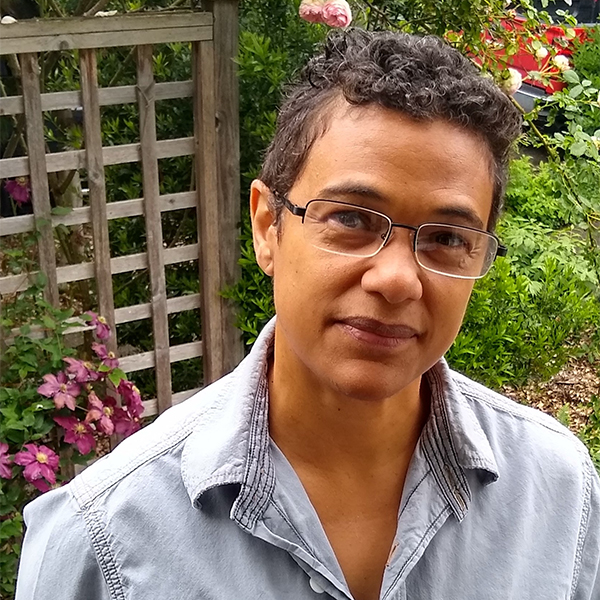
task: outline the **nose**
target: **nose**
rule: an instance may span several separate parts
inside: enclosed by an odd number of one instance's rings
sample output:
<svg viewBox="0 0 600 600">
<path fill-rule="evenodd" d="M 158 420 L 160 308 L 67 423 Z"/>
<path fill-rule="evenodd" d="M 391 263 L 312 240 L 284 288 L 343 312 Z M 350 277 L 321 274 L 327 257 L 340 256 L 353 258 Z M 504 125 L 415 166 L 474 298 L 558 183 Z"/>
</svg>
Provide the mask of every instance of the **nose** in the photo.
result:
<svg viewBox="0 0 600 600">
<path fill-rule="evenodd" d="M 389 304 L 398 304 L 408 300 L 419 300 L 423 293 L 422 277 L 423 271 L 417 262 L 413 250 L 412 231 L 404 229 L 394 229 L 388 242 L 376 255 L 368 259 L 361 281 L 362 288 L 369 293 L 382 295 Z"/>
</svg>

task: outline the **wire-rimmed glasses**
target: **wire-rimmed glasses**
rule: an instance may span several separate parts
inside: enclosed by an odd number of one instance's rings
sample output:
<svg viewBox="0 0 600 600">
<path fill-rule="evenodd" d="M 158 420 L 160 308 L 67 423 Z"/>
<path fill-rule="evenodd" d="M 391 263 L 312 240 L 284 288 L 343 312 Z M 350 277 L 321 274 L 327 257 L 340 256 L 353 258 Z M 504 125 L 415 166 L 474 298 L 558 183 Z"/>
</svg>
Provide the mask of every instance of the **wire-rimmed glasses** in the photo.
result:
<svg viewBox="0 0 600 600">
<path fill-rule="evenodd" d="M 302 218 L 305 239 L 315 247 L 334 254 L 364 258 L 375 256 L 389 242 L 394 227 L 409 229 L 412 234 L 412 249 L 418 264 L 426 270 L 451 277 L 465 279 L 478 279 L 484 277 L 490 269 L 496 257 L 506 255 L 507 249 L 501 245 L 497 237 L 489 232 L 465 226 L 440 223 L 423 223 L 419 227 L 394 222 L 386 215 L 377 211 L 349 203 L 323 199 L 313 199 L 303 207 L 296 206 L 284 196 L 277 195 L 291 213 Z"/>
</svg>

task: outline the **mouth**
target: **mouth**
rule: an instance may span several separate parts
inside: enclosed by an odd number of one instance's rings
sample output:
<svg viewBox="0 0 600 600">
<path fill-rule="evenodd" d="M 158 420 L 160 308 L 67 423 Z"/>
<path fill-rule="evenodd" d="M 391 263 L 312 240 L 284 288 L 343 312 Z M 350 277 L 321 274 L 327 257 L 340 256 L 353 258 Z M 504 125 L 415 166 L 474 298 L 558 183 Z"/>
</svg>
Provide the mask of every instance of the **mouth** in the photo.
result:
<svg viewBox="0 0 600 600">
<path fill-rule="evenodd" d="M 417 330 L 410 326 L 401 324 L 390 324 L 366 317 L 348 317 L 337 322 L 347 334 L 362 342 L 379 346 L 388 347 L 397 347 L 417 338 L 419 334 Z"/>
</svg>

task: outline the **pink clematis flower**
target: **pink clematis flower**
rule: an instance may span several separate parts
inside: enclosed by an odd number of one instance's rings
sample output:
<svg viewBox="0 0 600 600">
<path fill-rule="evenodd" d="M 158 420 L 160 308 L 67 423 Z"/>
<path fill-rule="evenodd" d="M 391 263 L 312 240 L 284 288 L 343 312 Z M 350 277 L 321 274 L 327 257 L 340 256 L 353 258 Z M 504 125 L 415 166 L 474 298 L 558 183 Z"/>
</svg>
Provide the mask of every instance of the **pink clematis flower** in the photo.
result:
<svg viewBox="0 0 600 600">
<path fill-rule="evenodd" d="M 35 443 L 25 444 L 25 449 L 15 455 L 14 462 L 17 464 L 25 467 L 23 474 L 26 480 L 33 484 L 39 491 L 45 492 L 50 489 L 49 484 L 56 484 L 56 474 L 59 464 L 59 457 L 55 452 L 43 445 L 37 446 Z"/>
<path fill-rule="evenodd" d="M 323 23 L 323 17 L 322 13 L 324 0 L 302 0 L 299 9 L 299 16 L 304 20 L 313 23 Z"/>
<path fill-rule="evenodd" d="M 322 11 L 322 22 L 331 27 L 342 28 L 346 27 L 352 22 L 352 14 L 350 6 L 346 0 L 327 0 L 323 6 Z"/>
<path fill-rule="evenodd" d="M 56 375 L 48 374 L 43 377 L 45 383 L 40 386 L 37 391 L 42 395 L 46 397 L 53 398 L 56 408 L 59 409 L 66 406 L 71 410 L 75 410 L 76 401 L 76 397 L 80 394 L 81 390 L 80 386 L 76 383 L 70 380 L 65 373 L 61 371 Z"/>
<path fill-rule="evenodd" d="M 112 435 L 115 430 L 115 425 L 113 418 L 116 406 L 116 399 L 108 397 L 102 400 L 92 391 L 88 397 L 88 413 L 85 419 L 86 423 L 95 422 L 97 429 L 108 435 Z"/>
<path fill-rule="evenodd" d="M 140 429 L 141 425 L 139 417 L 134 416 L 127 410 L 116 406 L 114 414 L 115 432 L 125 437 L 127 437 Z"/>
<path fill-rule="evenodd" d="M 67 373 L 74 375 L 75 381 L 79 383 L 85 383 L 98 380 L 99 374 L 95 371 L 93 366 L 90 362 L 86 362 L 70 357 L 66 357 L 62 359 L 68 364 L 67 370 L 66 368 Z"/>
<path fill-rule="evenodd" d="M 7 479 L 12 478 L 12 471 L 10 466 L 13 461 L 8 455 L 8 450 L 9 446 L 5 443 L 0 443 L 0 477 Z"/>
<path fill-rule="evenodd" d="M 30 190 L 29 179 L 26 177 L 16 177 L 18 178 L 6 181 L 4 185 L 6 190 L 18 205 L 21 206 L 30 202 Z"/>
<path fill-rule="evenodd" d="M 139 390 L 131 381 L 122 380 L 119 384 L 117 391 L 122 397 L 129 413 L 135 418 L 141 416 L 144 411 L 144 406 L 142 402 Z"/>
<path fill-rule="evenodd" d="M 54 417 L 54 421 L 60 425 L 65 431 L 64 441 L 70 444 L 74 444 L 82 455 L 88 454 L 95 446 L 95 441 L 92 428 L 88 423 L 82 422 L 75 417 Z"/>
<path fill-rule="evenodd" d="M 99 340 L 105 340 L 109 338 L 111 334 L 110 328 L 105 318 L 91 311 L 85 313 L 91 317 L 91 325 L 95 327 L 95 334 Z"/>
<path fill-rule="evenodd" d="M 103 364 L 112 369 L 117 368 L 119 364 L 118 360 L 113 352 L 109 352 L 104 344 L 100 344 L 95 342 L 92 345 L 92 349 L 98 357 L 102 360 Z"/>
</svg>

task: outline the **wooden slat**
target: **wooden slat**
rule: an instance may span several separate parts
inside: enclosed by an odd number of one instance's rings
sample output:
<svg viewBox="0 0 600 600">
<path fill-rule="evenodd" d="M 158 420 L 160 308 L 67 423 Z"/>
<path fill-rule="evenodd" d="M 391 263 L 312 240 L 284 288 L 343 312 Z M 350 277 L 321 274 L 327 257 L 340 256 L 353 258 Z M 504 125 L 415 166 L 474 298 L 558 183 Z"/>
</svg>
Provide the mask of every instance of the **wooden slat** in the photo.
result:
<svg viewBox="0 0 600 600">
<path fill-rule="evenodd" d="M 167 29 L 127 31 L 95 33 L 53 35 L 38 37 L 19 38 L 3 40 L 0 46 L 0 55 L 13 54 L 19 54 L 29 50 L 37 52 L 43 52 L 131 46 L 163 43 L 186 42 L 212 39 L 212 28 L 208 26 L 192 26 L 175 30 Z"/>
<path fill-rule="evenodd" d="M 122 370 L 127 373 L 156 367 L 155 352 L 152 351 L 125 357 L 119 359 L 119 365 Z M 171 347 L 168 356 L 169 364 L 185 360 L 202 356 L 202 341 L 197 341 Z M 170 406 L 170 404 L 165 409 L 161 408 L 161 412 Z"/>
<path fill-rule="evenodd" d="M 85 167 L 85 150 L 76 150 L 72 151 L 45 154 L 46 172 L 54 172 L 81 169 Z M 135 162 L 140 160 L 141 152 L 139 143 L 125 145 L 109 146 L 102 149 L 103 162 L 105 166 Z M 167 140 L 161 140 L 157 142 L 157 156 L 160 159 L 194 154 L 194 137 Z M 0 160 L 0 179 L 4 178 L 24 176 L 29 175 L 29 168 L 27 156 Z"/>
<path fill-rule="evenodd" d="M 197 388 L 193 389 L 180 392 L 173 394 L 172 399 L 172 405 L 175 405 L 181 403 L 190 398 L 197 393 L 203 389 L 201 388 Z M 143 401 L 144 408 L 144 412 L 143 414 L 144 418 L 156 415 L 158 412 L 156 399 L 151 399 Z"/>
<path fill-rule="evenodd" d="M 42 111 L 50 111 L 68 109 L 74 110 L 82 108 L 81 91 L 76 91 L 45 93 L 41 95 Z M 107 106 L 137 102 L 135 85 L 128 86 L 118 86 L 98 89 L 100 106 Z M 191 97 L 193 93 L 193 81 L 175 81 L 173 82 L 156 83 L 156 101 Z M 23 110 L 23 96 L 9 96 L 0 98 L 0 116 L 21 114 Z"/>
<path fill-rule="evenodd" d="M 164 266 L 161 214 L 159 207 L 159 183 L 156 135 L 156 125 L 152 46 L 137 46 L 136 52 L 138 100 L 140 127 L 142 170 L 142 180 L 145 204 L 147 251 L 150 275 L 152 313 L 158 408 L 161 413 L 171 405 L 171 374 L 169 358 L 169 338 L 166 296 L 166 286 Z"/>
<path fill-rule="evenodd" d="M 115 310 L 115 320 L 117 324 L 125 323 L 148 318 L 151 318 L 151 303 L 145 303 L 127 307 L 123 307 Z M 191 294 L 183 296 L 167 299 L 167 308 L 168 314 L 174 314 L 190 310 L 197 309 L 201 306 L 201 298 L 200 294 Z M 90 331 L 94 328 L 77 317 L 71 317 L 65 321 L 71 324 L 78 324 L 75 326 L 71 326 L 66 334 L 68 335 Z M 34 339 L 39 339 L 45 337 L 45 330 L 38 326 L 33 326 L 28 336 Z M 11 344 L 15 336 L 20 334 L 20 328 L 15 328 L 11 330 L 9 337 L 4 340 L 5 344 Z"/>
<path fill-rule="evenodd" d="M 39 234 L 38 243 L 38 250 L 40 269 L 46 275 L 47 283 L 44 292 L 47 301 L 53 305 L 58 307 L 59 300 L 56 271 L 56 261 L 53 231 L 50 218 L 51 210 L 47 175 L 44 157 L 45 149 L 43 117 L 41 106 L 38 59 L 36 54 L 28 53 L 21 56 L 22 85 L 24 96 L 24 110 L 26 118 L 26 128 L 30 181 L 33 207 L 37 230 Z"/>
<path fill-rule="evenodd" d="M 117 341 L 115 321 L 109 234 L 107 212 L 105 177 L 102 155 L 102 142 L 100 108 L 99 104 L 96 54 L 94 50 L 81 50 L 79 54 L 81 77 L 81 90 L 84 115 L 84 127 L 87 176 L 88 180 L 94 254 L 94 267 L 97 291 L 99 313 L 105 318 L 111 328 L 112 334 L 106 343 L 109 350 L 116 353 Z"/>
<path fill-rule="evenodd" d="M 119 324 L 150 318 L 152 317 L 151 306 L 151 302 L 138 305 L 120 308 L 115 310 L 115 321 Z M 195 309 L 200 308 L 201 304 L 201 298 L 200 294 L 190 294 L 184 296 L 173 298 L 167 300 L 167 310 L 168 314 L 172 314 Z"/>
<path fill-rule="evenodd" d="M 238 80 L 235 60 L 238 54 L 238 0 L 216 0 L 206 5 L 206 9 L 212 8 L 214 16 L 215 88 L 217 134 L 218 185 L 217 189 L 220 241 L 219 265 L 221 272 L 222 289 L 233 284 L 239 280 L 240 274 L 239 260 L 240 248 L 239 244 L 240 202 L 239 149 L 239 119 Z M 224 351 L 222 373 L 230 372 L 243 359 L 244 353 L 240 332 L 236 327 L 236 311 L 233 301 L 222 299 L 223 314 L 222 323 L 222 335 Z"/>
<path fill-rule="evenodd" d="M 94 274 L 94 267 L 92 262 L 58 267 L 56 271 L 58 283 L 67 283 L 92 278 Z M 111 270 L 112 274 L 124 273 L 148 268 L 148 256 L 145 252 L 121 257 L 111 258 Z M 28 273 L 8 276 L 0 278 L 0 294 L 10 294 L 27 289 L 36 278 L 38 271 Z M 165 265 L 197 260 L 199 256 L 199 244 L 191 244 L 185 246 L 177 247 L 164 250 L 164 261 Z"/>
<path fill-rule="evenodd" d="M 0 25 L 0 37 L 4 42 L 11 39 L 22 38 L 36 38 L 44 36 L 73 35 L 111 32 L 120 34 L 125 38 L 132 32 L 139 30 L 149 31 L 165 29 L 176 30 L 191 27 L 211 26 L 213 19 L 209 12 L 201 12 L 181 11 L 168 13 L 142 13 L 99 18 L 77 17 L 63 18 L 33 19 L 20 21 L 16 23 Z"/>
<path fill-rule="evenodd" d="M 143 215 L 143 198 L 113 202 L 107 204 L 107 220 Z M 166 212 L 196 207 L 196 192 L 181 192 L 160 196 L 160 212 Z M 34 230 L 35 222 L 33 214 L 14 217 L 8 217 L 0 219 L 0 237 Z M 58 216 L 54 214 L 51 218 L 53 227 L 60 225 L 71 226 L 85 224 L 90 222 L 90 207 L 80 207 L 65 215 Z"/>
</svg>

